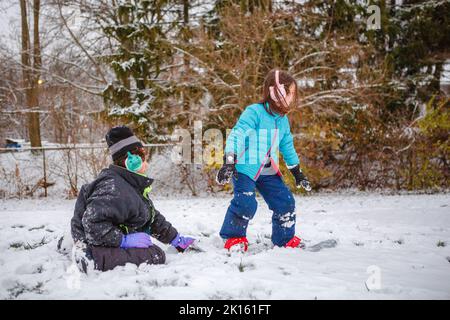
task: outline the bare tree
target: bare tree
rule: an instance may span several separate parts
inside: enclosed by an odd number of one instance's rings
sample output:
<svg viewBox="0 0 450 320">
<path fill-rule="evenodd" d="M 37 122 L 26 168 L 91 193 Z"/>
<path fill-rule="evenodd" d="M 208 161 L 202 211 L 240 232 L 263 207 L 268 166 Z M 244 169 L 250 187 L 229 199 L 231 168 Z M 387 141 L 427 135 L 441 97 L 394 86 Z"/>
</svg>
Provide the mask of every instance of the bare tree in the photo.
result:
<svg viewBox="0 0 450 320">
<path fill-rule="evenodd" d="M 39 104 L 39 80 L 40 74 L 39 70 L 42 64 L 41 59 L 39 33 L 40 0 L 33 0 L 33 49 L 31 55 L 31 40 L 28 22 L 27 4 L 26 0 L 20 0 L 21 18 L 21 34 L 22 50 L 21 54 L 23 81 L 25 89 L 27 107 L 31 110 L 38 108 Z M 39 113 L 31 112 L 28 115 L 28 132 L 30 141 L 32 147 L 41 147 L 41 142 L 40 126 L 39 117 Z"/>
</svg>

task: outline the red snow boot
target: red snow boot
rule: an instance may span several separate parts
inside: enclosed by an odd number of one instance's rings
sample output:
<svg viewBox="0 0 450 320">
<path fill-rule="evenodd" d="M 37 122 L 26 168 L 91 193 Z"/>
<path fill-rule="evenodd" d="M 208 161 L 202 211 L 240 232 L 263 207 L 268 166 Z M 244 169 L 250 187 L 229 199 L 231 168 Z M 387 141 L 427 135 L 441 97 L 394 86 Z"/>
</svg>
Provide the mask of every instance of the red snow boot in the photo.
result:
<svg viewBox="0 0 450 320">
<path fill-rule="evenodd" d="M 244 251 L 244 252 L 247 251 L 248 247 L 248 241 L 246 237 L 241 237 L 237 238 L 229 238 L 225 243 L 224 248 L 230 251 L 231 247 L 235 246 L 236 245 L 242 245 L 243 243 Z"/>
<path fill-rule="evenodd" d="M 286 243 L 285 247 L 288 248 L 294 248 L 301 247 L 301 239 L 299 237 L 295 236 L 293 238 Z"/>
</svg>

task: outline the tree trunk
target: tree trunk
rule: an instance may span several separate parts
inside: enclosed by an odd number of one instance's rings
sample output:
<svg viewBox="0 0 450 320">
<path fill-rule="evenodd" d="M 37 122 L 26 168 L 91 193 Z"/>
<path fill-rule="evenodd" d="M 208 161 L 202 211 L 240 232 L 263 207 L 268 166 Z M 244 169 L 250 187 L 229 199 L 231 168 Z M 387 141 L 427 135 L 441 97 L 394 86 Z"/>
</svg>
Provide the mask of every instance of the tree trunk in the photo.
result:
<svg viewBox="0 0 450 320">
<path fill-rule="evenodd" d="M 23 83 L 25 88 L 26 104 L 30 111 L 39 106 L 37 82 L 39 77 L 38 70 L 41 64 L 39 36 L 39 18 L 40 0 L 34 0 L 33 14 L 34 20 L 33 66 L 32 68 L 30 53 L 31 48 L 30 39 L 29 28 L 27 19 L 28 17 L 26 5 L 26 0 L 20 0 L 22 37 L 22 51 L 21 55 L 23 79 Z M 39 113 L 30 112 L 28 115 L 28 133 L 31 147 L 41 147 L 40 127 L 39 118 Z"/>
<path fill-rule="evenodd" d="M 39 109 L 39 89 L 40 69 L 42 64 L 41 59 L 40 39 L 39 32 L 40 0 L 33 0 L 33 21 L 34 25 L 33 30 L 33 74 L 31 86 L 32 88 L 31 103 L 30 108 L 34 108 Z M 41 143 L 40 122 L 38 113 L 32 113 L 30 121 L 30 137 L 31 145 L 36 147 L 40 147 Z"/>
<path fill-rule="evenodd" d="M 183 41 L 188 48 L 188 43 L 189 39 L 188 35 L 189 21 L 189 0 L 183 0 L 183 29 L 182 34 Z M 183 90 L 183 96 L 182 94 L 183 104 L 183 110 L 185 111 L 189 110 L 190 107 L 189 90 Z M 184 68 L 184 73 L 186 79 L 189 73 L 190 65 L 190 59 L 188 55 L 184 54 L 183 58 Z M 188 125 L 191 126 L 192 124 L 192 117 L 190 113 L 188 115 Z"/>
</svg>

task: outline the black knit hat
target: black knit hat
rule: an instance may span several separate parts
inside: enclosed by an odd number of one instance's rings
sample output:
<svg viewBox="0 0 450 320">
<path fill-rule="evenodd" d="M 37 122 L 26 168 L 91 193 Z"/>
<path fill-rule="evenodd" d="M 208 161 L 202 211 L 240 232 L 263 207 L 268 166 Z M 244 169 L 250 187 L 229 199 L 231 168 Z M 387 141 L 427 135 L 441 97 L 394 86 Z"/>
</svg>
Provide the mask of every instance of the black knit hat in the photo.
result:
<svg viewBox="0 0 450 320">
<path fill-rule="evenodd" d="M 144 147 L 140 141 L 133 133 L 131 129 L 125 126 L 117 126 L 109 130 L 105 137 L 109 150 L 113 160 L 116 160 L 121 157 L 127 154 L 128 151 L 132 151 L 137 147 Z"/>
</svg>

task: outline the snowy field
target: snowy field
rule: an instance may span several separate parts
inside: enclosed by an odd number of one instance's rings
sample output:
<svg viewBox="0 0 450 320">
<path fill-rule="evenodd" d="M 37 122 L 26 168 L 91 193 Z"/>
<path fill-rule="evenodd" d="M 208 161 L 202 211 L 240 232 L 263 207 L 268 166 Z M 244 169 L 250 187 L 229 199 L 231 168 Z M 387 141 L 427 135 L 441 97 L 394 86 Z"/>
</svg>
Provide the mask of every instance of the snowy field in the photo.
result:
<svg viewBox="0 0 450 320">
<path fill-rule="evenodd" d="M 450 299 L 450 194 L 393 196 L 360 194 L 346 195 L 333 195 L 297 196 L 297 234 L 311 244 L 327 239 L 337 239 L 337 247 L 316 252 L 310 252 L 299 249 L 271 248 L 270 243 L 270 212 L 260 197 L 259 210 L 249 227 L 248 236 L 250 243 L 249 252 L 227 254 L 222 248 L 223 244 L 218 234 L 230 197 L 179 199 L 155 199 L 155 205 L 183 234 L 192 235 L 199 239 L 199 245 L 208 252 L 179 254 L 162 245 L 167 254 L 166 265 L 151 266 L 147 265 L 119 267 L 106 273 L 78 274 L 68 258 L 55 250 L 59 236 L 67 231 L 75 201 L 61 200 L 0 200 L 0 299 L 270 299 Z"/>
</svg>

